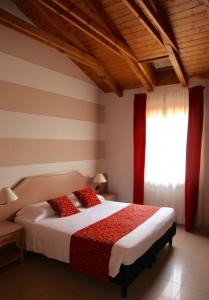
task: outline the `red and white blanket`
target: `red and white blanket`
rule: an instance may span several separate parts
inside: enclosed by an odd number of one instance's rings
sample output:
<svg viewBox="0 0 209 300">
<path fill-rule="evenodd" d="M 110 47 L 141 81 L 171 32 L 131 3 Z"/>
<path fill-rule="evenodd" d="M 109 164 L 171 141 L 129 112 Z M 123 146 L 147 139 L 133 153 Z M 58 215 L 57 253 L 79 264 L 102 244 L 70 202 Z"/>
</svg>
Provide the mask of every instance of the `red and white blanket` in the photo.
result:
<svg viewBox="0 0 209 300">
<path fill-rule="evenodd" d="M 101 281 L 105 281 L 108 279 L 109 267 L 109 262 L 113 245 L 120 239 L 129 233 L 148 219 L 160 209 L 158 207 L 131 204 L 111 215 L 99 221 L 76 232 L 71 236 L 70 247 L 70 261 L 73 268 L 78 271 L 84 273 Z"/>
</svg>

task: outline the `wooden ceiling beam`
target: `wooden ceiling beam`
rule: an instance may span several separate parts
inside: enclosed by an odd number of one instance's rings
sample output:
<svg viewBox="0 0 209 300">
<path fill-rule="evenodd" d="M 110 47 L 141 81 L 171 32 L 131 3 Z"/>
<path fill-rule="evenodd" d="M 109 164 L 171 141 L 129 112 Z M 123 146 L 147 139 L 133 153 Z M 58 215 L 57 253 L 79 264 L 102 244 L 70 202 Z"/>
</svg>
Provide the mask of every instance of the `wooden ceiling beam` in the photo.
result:
<svg viewBox="0 0 209 300">
<path fill-rule="evenodd" d="M 166 55 L 162 55 L 164 56 L 156 56 L 151 58 L 140 60 L 141 63 L 145 63 L 152 62 L 154 60 L 167 58 L 170 56 Z"/>
<path fill-rule="evenodd" d="M 99 18 L 110 32 L 115 36 L 115 39 L 118 39 L 126 43 L 126 42 L 120 32 L 102 6 L 101 2 L 96 0 L 87 0 L 87 4 L 93 9 Z M 151 90 L 154 85 L 154 81 L 147 69 L 145 65 L 139 62 L 135 62 L 122 52 L 120 53 L 122 54 L 124 59 L 131 69 L 135 75 L 143 85 L 144 86 L 148 88 L 148 90 Z M 128 44 L 127 47 L 129 47 Z M 147 86 L 150 85 L 150 87 Z"/>
<path fill-rule="evenodd" d="M 6 26 L 14 29 L 19 32 L 23 33 L 28 36 L 39 41 L 44 43 L 65 53 L 69 56 L 71 57 L 71 56 L 75 59 L 77 59 L 84 64 L 89 66 L 93 66 L 97 67 L 99 65 L 95 61 L 93 57 L 73 46 L 45 32 L 26 22 L 20 19 L 8 12 L 2 9 L 0 9 L 0 23 Z"/>
<path fill-rule="evenodd" d="M 209 17 L 209 0 L 200 0 L 203 5 L 205 6 L 206 10 L 206 11 Z"/>
<path fill-rule="evenodd" d="M 86 0 L 86 4 L 91 8 L 98 17 L 102 24 L 106 27 L 108 31 L 114 35 L 116 39 L 119 39 L 125 43 L 127 47 L 129 47 L 128 46 L 125 40 L 112 20 L 104 9 L 100 1 L 94 0 Z"/>
<path fill-rule="evenodd" d="M 169 58 L 173 67 L 178 78 L 180 83 L 184 86 L 188 85 L 187 84 L 187 81 L 186 74 L 183 67 L 180 57 L 177 51 L 178 48 L 175 39 L 173 38 L 172 31 L 167 31 L 169 30 L 169 26 L 165 26 L 165 22 L 161 21 L 165 19 L 161 15 L 162 13 L 160 8 L 158 4 L 157 6 L 157 1 L 155 1 L 155 5 L 156 9 L 146 0 L 147 1 L 141 0 L 137 0 L 137 1 L 140 6 L 140 8 L 135 1 L 129 0 L 122 0 L 129 8 L 136 17 L 142 8 L 150 21 L 151 22 L 155 24 L 159 31 L 158 35 L 160 35 L 164 46 L 168 52 Z M 153 37 L 156 33 L 151 30 Z M 145 25 L 144 21 L 141 23 Z M 139 21 L 142 21 L 141 17 Z M 146 27 L 147 29 L 147 24 Z"/>
<path fill-rule="evenodd" d="M 82 51 L 84 51 L 93 57 L 95 61 L 98 64 L 95 66 L 91 66 L 91 67 L 97 75 L 99 79 L 106 83 L 113 92 L 115 92 L 120 98 L 123 94 L 123 91 L 117 87 L 117 86 L 113 79 L 108 73 L 98 60 L 93 56 L 88 51 L 86 48 L 80 41 L 70 30 L 66 30 L 66 26 L 62 23 L 62 19 L 58 19 L 60 17 L 55 17 L 57 18 L 56 20 L 54 19 L 49 15 L 50 11 L 49 11 L 39 3 L 35 0 L 31 0 L 30 4 L 32 4 L 32 9 L 34 9 L 39 12 L 40 15 L 44 17 L 50 27 L 55 28 L 63 38 L 73 44 Z M 82 63 L 82 59 L 81 61 L 74 59 L 72 56 L 68 58 L 75 60 L 74 61 L 76 64 L 76 61 Z M 17 1 L 13 0 L 14 4 Z M 59 21 L 58 24 L 55 22 Z"/>
<path fill-rule="evenodd" d="M 127 57 L 124 56 L 124 60 L 126 61 L 129 66 L 141 83 L 148 91 L 152 91 L 154 84 L 152 79 L 151 79 L 148 81 L 147 77 L 151 78 L 145 66 L 141 66 L 143 65 L 140 63 L 136 63 L 132 60 Z M 145 76 L 146 73 L 146 78 Z M 151 83 L 152 81 L 152 85 Z"/>
<path fill-rule="evenodd" d="M 63 20 L 57 17 L 56 20 L 52 18 L 49 13 L 51 12 L 48 10 L 35 0 L 30 0 L 30 7 L 32 4 L 32 8 L 33 10 L 35 9 L 34 13 L 36 13 L 36 11 L 43 16 L 49 26 L 55 29 L 64 39 L 72 44 L 81 50 L 88 52 L 87 50 L 79 40 L 70 30 L 66 30 L 66 27 L 64 23 L 63 24 Z M 18 5 L 19 0 L 11 0 L 17 5 Z M 21 9 L 21 5 L 17 6 Z M 25 13 L 24 10 L 23 13 Z M 88 54 L 92 55 L 89 53 L 88 53 Z"/>
<path fill-rule="evenodd" d="M 164 44 L 160 34 L 159 33 L 155 27 L 149 20 L 147 17 L 140 8 L 135 1 L 136 0 L 122 0 L 122 1 L 129 9 L 135 16 L 135 17 L 139 18 L 140 21 L 144 26 L 151 34 L 160 45 L 164 47 Z"/>
<path fill-rule="evenodd" d="M 37 1 L 57 15 L 68 23 L 74 26 L 87 34 L 96 40 L 101 44 L 106 47 L 110 50 L 114 52 L 116 55 L 121 56 L 120 51 L 114 46 L 107 41 L 99 35 L 86 25 L 82 23 L 78 20 L 69 14 L 59 6 L 53 4 L 55 3 L 43 0 L 37 0 Z"/>
<path fill-rule="evenodd" d="M 97 23 L 91 18 L 84 13 L 74 5 L 68 1 L 67 3 L 62 0 L 54 0 L 48 1 L 42 0 L 38 0 L 41 4 L 49 9 L 55 13 L 66 21 L 72 24 L 98 41 L 104 45 L 118 55 L 126 59 L 126 63 L 130 59 L 129 65 L 132 69 L 134 67 L 134 73 L 137 74 L 140 81 L 147 90 L 152 90 L 153 85 L 150 77 L 145 68 L 143 68 L 140 64 L 138 65 L 137 59 L 135 55 L 128 45 L 125 42 L 108 31 L 104 27 Z M 135 66 L 134 66 L 133 62 L 135 62 Z"/>
<path fill-rule="evenodd" d="M 122 96 L 122 91 L 117 88 L 115 84 L 111 78 L 104 69 L 92 56 L 65 42 L 60 40 L 53 36 L 18 18 L 17 17 L 2 9 L 0 9 L 0 23 L 15 30 L 24 34 L 30 37 L 56 49 L 64 53 L 70 57 L 70 58 L 83 64 L 93 68 L 96 72 L 100 74 L 100 77 L 110 84 L 111 88 L 116 92 L 118 96 Z"/>
<path fill-rule="evenodd" d="M 134 60 L 137 60 L 134 54 L 123 42 L 119 40 L 115 40 L 114 36 L 108 32 L 105 28 L 88 16 L 81 10 L 75 5 L 69 1 L 57 0 L 46 1 L 44 0 L 37 0 L 40 2 L 44 5 L 47 5 L 54 9 L 57 13 L 58 14 L 62 15 L 62 17 L 67 15 L 67 21 L 72 23 L 75 26 L 84 31 L 89 35 L 92 36 L 105 45 L 107 44 L 110 49 L 110 45 L 113 46 L 113 50 L 115 51 L 115 49 L 119 50 L 125 53 L 131 58 Z M 51 5 L 50 6 L 50 2 L 55 3 L 56 7 Z"/>
<path fill-rule="evenodd" d="M 154 24 L 159 31 L 162 36 L 164 37 L 168 44 L 172 46 L 173 49 L 178 52 L 178 46 L 172 32 L 170 32 L 168 28 L 163 21 L 162 18 L 160 18 L 158 13 L 148 0 L 136 0 L 137 2 L 143 10 L 144 12 L 152 23 Z"/>
<path fill-rule="evenodd" d="M 170 61 L 177 76 L 179 80 L 179 81 L 182 85 L 183 86 L 187 86 L 187 77 L 179 55 L 169 44 L 165 44 L 165 46 L 168 52 Z"/>
<path fill-rule="evenodd" d="M 181 86 L 186 86 L 187 84 L 187 78 L 186 73 L 183 66 L 179 53 L 176 49 L 172 44 L 168 42 L 166 38 L 165 39 L 162 33 L 162 36 L 166 50 L 168 51 L 170 61 L 177 76 L 179 80 L 179 82 L 183 85 Z M 154 10 L 156 12 L 156 16 L 161 23 L 162 24 L 166 24 L 165 28 L 168 28 L 165 30 L 169 31 L 174 37 L 171 26 L 162 8 L 162 4 L 161 6 L 158 0 L 153 0 Z"/>
</svg>

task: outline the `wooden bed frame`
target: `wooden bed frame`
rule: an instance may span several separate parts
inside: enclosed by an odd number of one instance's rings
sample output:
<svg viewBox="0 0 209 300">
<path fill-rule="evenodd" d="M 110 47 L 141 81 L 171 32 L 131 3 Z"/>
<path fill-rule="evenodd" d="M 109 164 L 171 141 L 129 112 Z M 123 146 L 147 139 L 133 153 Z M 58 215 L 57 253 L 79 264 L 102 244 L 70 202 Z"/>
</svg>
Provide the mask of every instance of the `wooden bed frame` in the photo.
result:
<svg viewBox="0 0 209 300">
<path fill-rule="evenodd" d="M 24 178 L 12 187 L 13 191 L 17 194 L 19 200 L 11 202 L 6 205 L 0 205 L 0 221 L 9 220 L 13 219 L 17 211 L 29 204 L 44 201 L 58 197 L 61 195 L 70 194 L 74 191 L 82 188 L 91 185 L 91 179 L 83 175 L 76 171 L 67 171 L 63 172 L 60 172 L 28 177 Z M 0 199 L 5 200 L 3 191 L 0 191 Z"/>
<path fill-rule="evenodd" d="M 27 205 L 37 202 L 46 201 L 64 194 L 69 194 L 78 189 L 91 185 L 90 179 L 76 171 L 71 172 L 67 172 L 49 174 L 37 176 L 26 177 L 13 187 L 13 189 L 18 196 L 18 200 L 5 205 L 0 205 L 0 221 L 7 220 L 13 220 L 16 212 Z M 156 260 L 157 253 L 168 243 L 172 246 L 172 239 L 176 232 L 176 224 L 174 223 L 168 231 L 158 240 L 153 244 L 149 250 L 134 263 L 128 266 L 122 265 L 119 274 L 114 278 L 109 277 L 110 281 L 121 286 L 121 293 L 122 297 L 127 297 L 127 288 L 143 269 L 147 267 L 151 267 L 152 263 Z M 5 196 L 0 192 L 0 199 Z"/>
</svg>

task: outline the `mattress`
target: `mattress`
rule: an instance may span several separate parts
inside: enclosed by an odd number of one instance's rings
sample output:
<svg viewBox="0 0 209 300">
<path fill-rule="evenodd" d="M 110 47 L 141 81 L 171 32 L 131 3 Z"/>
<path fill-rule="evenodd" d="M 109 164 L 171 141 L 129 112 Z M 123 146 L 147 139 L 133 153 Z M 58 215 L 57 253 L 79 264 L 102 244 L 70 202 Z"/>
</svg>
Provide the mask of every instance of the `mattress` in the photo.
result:
<svg viewBox="0 0 209 300">
<path fill-rule="evenodd" d="M 115 202 L 103 200 L 101 204 L 95 206 L 87 209 L 83 208 L 80 208 L 81 213 L 76 214 L 68 217 L 60 218 L 54 216 L 46 218 L 34 223 L 26 220 L 20 216 L 15 218 L 15 222 L 24 226 L 25 230 L 26 244 L 26 250 L 42 254 L 46 256 L 63 262 L 70 263 L 70 238 L 75 232 L 100 220 L 107 217 L 130 204 L 130 203 Z M 115 243 L 112 248 L 109 266 L 109 276 L 114 277 L 119 273 L 121 264 L 128 265 L 132 264 L 150 248 L 154 242 L 160 238 L 172 225 L 175 220 L 175 213 L 172 208 L 162 207 L 154 215 Z"/>
</svg>

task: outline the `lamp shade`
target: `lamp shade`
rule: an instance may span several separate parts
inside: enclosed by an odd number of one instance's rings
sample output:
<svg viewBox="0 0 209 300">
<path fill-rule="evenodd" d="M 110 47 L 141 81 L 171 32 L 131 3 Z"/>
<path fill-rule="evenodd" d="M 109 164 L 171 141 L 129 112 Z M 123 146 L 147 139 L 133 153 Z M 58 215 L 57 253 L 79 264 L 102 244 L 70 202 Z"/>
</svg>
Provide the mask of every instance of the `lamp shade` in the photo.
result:
<svg viewBox="0 0 209 300">
<path fill-rule="evenodd" d="M 18 198 L 16 194 L 14 193 L 10 187 L 7 187 L 4 189 L 7 201 L 7 203 L 9 202 L 16 201 Z"/>
<path fill-rule="evenodd" d="M 107 182 L 107 181 L 103 174 L 102 173 L 98 173 L 98 175 L 97 173 L 93 181 L 96 183 L 103 183 Z"/>
</svg>

